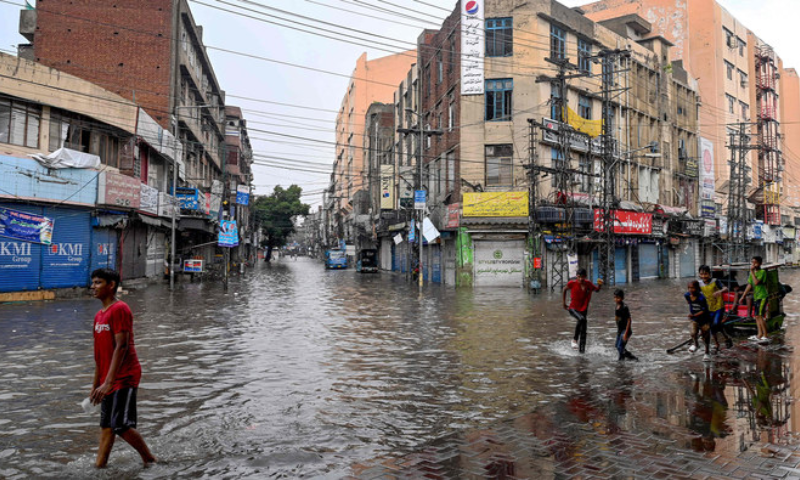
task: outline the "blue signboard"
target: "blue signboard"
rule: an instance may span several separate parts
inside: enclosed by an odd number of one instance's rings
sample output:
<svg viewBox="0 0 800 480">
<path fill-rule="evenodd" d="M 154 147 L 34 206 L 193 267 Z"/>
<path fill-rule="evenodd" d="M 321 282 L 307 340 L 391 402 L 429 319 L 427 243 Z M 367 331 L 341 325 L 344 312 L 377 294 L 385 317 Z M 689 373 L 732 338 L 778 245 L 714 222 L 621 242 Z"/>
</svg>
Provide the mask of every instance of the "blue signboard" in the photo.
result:
<svg viewBox="0 0 800 480">
<path fill-rule="evenodd" d="M 192 210 L 200 210 L 199 193 L 196 188 L 184 187 L 178 187 L 176 190 L 176 197 L 180 204 L 181 209 Z"/>
<path fill-rule="evenodd" d="M 414 193 L 414 209 L 421 210 L 425 208 L 426 200 L 426 190 L 416 190 Z"/>
<path fill-rule="evenodd" d="M 238 228 L 235 220 L 223 220 L 220 224 L 220 228 L 218 238 L 218 245 L 221 247 L 235 247 L 239 245 L 239 241 Z"/>
<path fill-rule="evenodd" d="M 236 203 L 242 205 L 249 205 L 249 198 L 250 194 L 249 189 L 246 185 L 239 185 L 237 188 Z"/>
<path fill-rule="evenodd" d="M 416 239 L 415 240 L 416 235 L 416 231 L 415 227 L 416 221 L 411 220 L 410 224 L 410 228 L 408 236 L 408 239 L 409 243 L 415 243 Z"/>
<path fill-rule="evenodd" d="M 53 227 L 53 220 L 43 216 L 6 208 L 0 208 L 0 236 L 35 243 L 50 244 L 52 239 Z"/>
</svg>

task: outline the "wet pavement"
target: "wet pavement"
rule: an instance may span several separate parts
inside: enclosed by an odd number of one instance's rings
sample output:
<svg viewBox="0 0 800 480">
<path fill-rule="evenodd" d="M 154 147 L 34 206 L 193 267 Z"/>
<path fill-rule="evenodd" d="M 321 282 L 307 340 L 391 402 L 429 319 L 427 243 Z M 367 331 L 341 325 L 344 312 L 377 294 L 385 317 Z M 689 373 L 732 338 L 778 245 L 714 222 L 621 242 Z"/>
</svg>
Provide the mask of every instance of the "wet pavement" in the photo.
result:
<svg viewBox="0 0 800 480">
<path fill-rule="evenodd" d="M 143 471 L 134 452 L 121 441 L 116 445 L 106 472 L 92 470 L 97 440 L 97 418 L 83 413 L 79 404 L 88 393 L 93 369 L 91 321 L 100 304 L 92 299 L 0 306 L 0 478 L 747 478 L 800 478 L 800 457 L 794 440 L 799 427 L 793 373 L 799 367 L 793 348 L 800 340 L 795 313 L 800 311 L 800 294 L 790 294 L 785 303 L 787 329 L 762 348 L 739 340 L 732 350 L 723 349 L 709 366 L 684 350 L 669 356 L 664 351 L 687 336 L 683 281 L 649 281 L 625 287 L 634 322 L 634 335 L 628 346 L 642 361 L 622 364 L 616 361 L 611 293 L 607 289 L 595 295 L 590 311 L 588 352 L 581 357 L 569 345 L 574 323 L 561 308 L 558 294 L 531 296 L 521 289 L 473 290 L 428 286 L 422 294 L 395 274 L 364 275 L 349 271 L 325 271 L 319 262 L 302 258 L 260 266 L 243 278 L 232 280 L 228 295 L 217 282 L 180 284 L 174 295 L 158 284 L 123 296 L 134 310 L 137 347 L 144 373 L 139 395 L 139 429 L 163 464 Z M 800 270 L 783 272 L 784 282 L 800 286 Z"/>
</svg>

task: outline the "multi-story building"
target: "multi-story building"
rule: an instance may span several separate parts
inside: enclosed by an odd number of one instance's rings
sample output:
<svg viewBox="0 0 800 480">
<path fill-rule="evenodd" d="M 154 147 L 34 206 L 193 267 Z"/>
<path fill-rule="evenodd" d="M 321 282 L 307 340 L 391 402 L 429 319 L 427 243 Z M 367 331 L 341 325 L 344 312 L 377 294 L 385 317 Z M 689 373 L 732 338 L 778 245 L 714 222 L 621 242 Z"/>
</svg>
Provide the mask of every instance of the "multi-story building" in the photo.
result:
<svg viewBox="0 0 800 480">
<path fill-rule="evenodd" d="M 357 210 L 367 211 L 370 218 L 358 225 L 355 241 L 357 250 L 361 248 L 377 248 L 377 229 L 380 223 L 382 206 L 393 208 L 394 191 L 391 180 L 394 175 L 393 152 L 395 134 L 394 115 L 394 105 L 390 103 L 381 103 L 375 102 L 368 108 L 365 118 L 366 126 L 363 147 L 366 162 L 365 166 L 367 177 L 367 205 L 358 206 Z"/>
<path fill-rule="evenodd" d="M 359 57 L 343 98 L 336 122 L 336 153 L 328 196 L 332 233 L 330 240 L 344 240 L 349 244 L 353 244 L 355 240 L 356 216 L 368 214 L 363 211 L 355 211 L 356 195 L 368 196 L 367 189 L 368 182 L 364 148 L 365 126 L 365 118 L 368 108 L 375 102 L 387 103 L 391 101 L 395 89 L 400 79 L 404 77 L 416 59 L 416 52 L 412 50 L 372 60 L 367 60 L 366 52 Z"/>
<path fill-rule="evenodd" d="M 233 208 L 223 209 L 230 213 L 230 218 L 237 221 L 240 234 L 243 240 L 243 244 L 233 250 L 233 257 L 234 261 L 254 260 L 255 247 L 253 243 L 249 204 L 253 175 L 252 170 L 253 152 L 245 120 L 240 107 L 226 106 L 225 142 L 226 172 L 223 176 L 227 181 L 227 188 L 229 193 L 227 200 Z"/>
<path fill-rule="evenodd" d="M 37 9 L 21 11 L 20 32 L 31 43 L 19 46 L 20 56 L 90 81 L 142 106 L 163 130 L 170 131 L 184 146 L 182 157 L 174 162 L 179 165 L 180 194 L 199 201 L 188 202 L 193 206 L 198 203 L 202 208 L 184 208 L 184 215 L 189 216 L 182 224 L 192 235 L 180 237 L 185 243 L 199 245 L 209 244 L 214 234 L 214 217 L 206 207 L 214 181 L 222 181 L 225 132 L 225 95 L 218 82 L 203 42 L 203 28 L 196 24 L 186 0 L 123 0 L 109 3 L 86 0 L 46 0 L 37 3 Z M 171 186 L 171 165 L 147 165 L 138 157 L 134 162 L 133 175 L 145 181 L 151 181 L 146 172 L 158 172 L 156 181 Z M 207 245 L 191 251 L 193 255 L 212 261 L 215 248 Z"/>
<path fill-rule="evenodd" d="M 182 145 L 135 103 L 92 83 L 49 67 L 0 53 L 0 175 L 3 179 L 0 195 L 0 213 L 5 219 L 21 213 L 51 220 L 50 234 L 45 238 L 20 237 L 7 230 L 0 244 L 0 299 L 53 299 L 53 290 L 89 286 L 89 273 L 95 268 L 108 267 L 118 269 L 126 285 L 139 278 L 162 278 L 167 255 L 169 235 L 177 203 L 157 180 L 156 166 L 172 164 L 181 155 Z M 135 175 L 137 158 L 142 169 Z M 2 292 L 16 292 L 11 297 Z"/>
<path fill-rule="evenodd" d="M 710 212 L 713 201 L 717 215 L 729 215 L 728 204 L 730 193 L 730 160 L 734 154 L 729 147 L 732 136 L 742 127 L 750 139 L 736 139 L 740 145 L 747 141 L 751 147 L 745 155 L 750 171 L 750 189 L 757 190 L 747 199 L 753 203 L 750 214 L 765 226 L 766 238 L 780 238 L 782 226 L 792 217 L 780 209 L 797 205 L 797 194 L 791 186 L 800 175 L 799 157 L 790 152 L 800 150 L 800 139 L 788 134 L 795 129 L 789 121 L 800 116 L 800 90 L 793 70 L 785 68 L 774 50 L 714 0 L 694 0 L 686 3 L 667 0 L 602 0 L 581 7 L 589 18 L 601 23 L 636 14 L 652 22 L 654 31 L 675 44 L 670 53 L 670 60 L 683 59 L 690 76 L 698 80 L 702 106 L 700 114 L 700 135 L 705 146 L 703 153 L 713 161 L 716 191 L 713 199 L 704 199 L 704 211 Z M 755 251 L 765 254 L 769 262 L 781 261 L 782 253 L 776 243 L 767 241 L 754 245 Z"/>
<path fill-rule="evenodd" d="M 598 25 L 578 11 L 550 1 L 502 1 L 460 3 L 439 30 L 425 30 L 418 39 L 419 86 L 424 126 L 442 135 L 423 135 L 423 187 L 429 194 L 428 210 L 437 227 L 446 233 L 423 254 L 431 279 L 441 270 L 452 272 L 456 285 L 522 286 L 533 268 L 544 267 L 543 283 L 553 285 L 559 247 L 565 222 L 542 218 L 528 207 L 568 208 L 581 214 L 570 221 L 572 241 L 595 237 L 592 209 L 601 201 L 603 163 L 599 157 L 603 85 L 598 53 L 618 49 L 630 52 L 613 63 L 613 81 L 607 130 L 612 137 L 616 161 L 611 162 L 616 172 L 615 209 L 625 224 L 643 224 L 646 228 L 620 229 L 616 248 L 617 282 L 649 277 L 688 274 L 679 267 L 691 258 L 691 271 L 698 247 L 697 237 L 672 236 L 677 248 L 667 248 L 669 216 L 698 215 L 697 197 L 697 124 L 698 102 L 695 84 L 677 64 L 669 64 L 670 41 L 654 33 L 650 22 L 634 16 L 619 24 Z M 577 242 L 578 262 L 597 273 L 597 251 L 592 242 Z M 568 123 L 576 133 L 567 146 L 557 138 Z M 563 94 L 557 74 L 562 63 L 569 78 Z M 529 232 L 534 218 L 546 235 L 533 237 Z M 571 172 L 569 178 L 555 173 L 558 169 Z M 529 203 L 529 192 L 534 191 L 534 201 Z M 541 126 L 532 130 L 529 120 Z"/>
</svg>

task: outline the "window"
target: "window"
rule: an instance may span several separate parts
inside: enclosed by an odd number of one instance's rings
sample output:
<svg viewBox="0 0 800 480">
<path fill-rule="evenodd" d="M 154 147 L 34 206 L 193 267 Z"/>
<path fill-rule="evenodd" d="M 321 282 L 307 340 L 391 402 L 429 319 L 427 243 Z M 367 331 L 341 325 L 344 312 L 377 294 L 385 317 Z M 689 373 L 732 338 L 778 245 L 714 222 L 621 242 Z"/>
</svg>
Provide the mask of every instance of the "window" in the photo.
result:
<svg viewBox="0 0 800 480">
<path fill-rule="evenodd" d="M 511 144 L 505 145 L 485 146 L 486 172 L 486 186 L 508 186 L 512 185 L 512 166 L 513 148 Z"/>
<path fill-rule="evenodd" d="M 448 72 L 452 72 L 454 67 L 455 59 L 456 47 L 455 42 L 451 35 L 449 43 L 448 56 Z"/>
<path fill-rule="evenodd" d="M 485 97 L 486 99 L 486 121 L 492 121 L 511 120 L 513 84 L 513 79 L 498 79 L 496 80 L 487 80 Z"/>
<path fill-rule="evenodd" d="M 744 55 L 744 51 L 746 46 L 746 42 L 740 38 L 737 37 L 738 42 L 739 54 L 742 58 Z"/>
<path fill-rule="evenodd" d="M 749 106 L 745 103 L 740 101 L 739 104 L 740 104 L 741 114 L 743 120 L 748 120 L 749 118 Z"/>
<path fill-rule="evenodd" d="M 741 87 L 745 87 L 747 86 L 748 78 L 748 74 L 741 70 L 738 70 L 740 82 Z"/>
<path fill-rule="evenodd" d="M 553 24 L 551 24 L 550 33 L 550 57 L 554 60 L 562 60 L 565 58 L 566 48 L 566 33 L 564 29 Z"/>
<path fill-rule="evenodd" d="M 555 84 L 551 84 L 551 95 L 550 99 L 551 107 L 551 118 L 558 121 L 563 121 L 563 116 L 561 115 L 560 92 L 559 86 Z"/>
<path fill-rule="evenodd" d="M 608 110 L 608 122 L 606 130 L 606 132 L 610 133 L 613 132 L 615 124 L 615 111 L 613 107 L 609 105 Z"/>
<path fill-rule="evenodd" d="M 4 143 L 32 148 L 38 148 L 39 142 L 39 127 L 41 112 L 40 107 L 29 104 L 0 99 L 0 143 Z"/>
<path fill-rule="evenodd" d="M 591 44 L 587 41 L 579 37 L 578 42 L 578 56 L 579 60 L 578 64 L 580 71 L 587 73 L 591 73 L 591 61 L 589 58 L 592 54 Z"/>
<path fill-rule="evenodd" d="M 447 153 L 447 191 L 449 192 L 455 190 L 455 152 L 452 151 Z"/>
<path fill-rule="evenodd" d="M 585 119 L 592 119 L 592 108 L 591 101 L 588 97 L 583 95 L 579 95 L 579 99 L 578 104 L 579 107 L 578 112 L 579 116 Z"/>
<path fill-rule="evenodd" d="M 727 74 L 727 78 L 730 80 L 734 79 L 733 78 L 734 65 L 727 61 L 723 62 L 725 63 Z"/>
<path fill-rule="evenodd" d="M 485 43 L 486 41 L 486 57 L 504 57 L 511 56 L 513 52 L 513 23 L 512 18 L 497 18 L 486 20 Z"/>
<path fill-rule="evenodd" d="M 443 66 L 442 53 L 443 52 L 439 51 L 436 56 L 437 64 L 437 85 L 441 83 L 443 80 Z"/>
<path fill-rule="evenodd" d="M 551 158 L 552 163 L 551 167 L 555 169 L 560 169 L 564 167 L 564 156 L 563 152 L 559 149 L 555 148 L 551 148 Z M 551 175 L 552 181 L 552 186 L 555 188 L 559 188 L 562 187 L 558 184 L 560 175 Z"/>
<path fill-rule="evenodd" d="M 735 108 L 736 100 L 733 96 L 726 94 L 726 97 L 728 101 L 728 111 L 731 115 L 735 113 Z"/>
<path fill-rule="evenodd" d="M 579 158 L 579 169 L 583 174 L 579 176 L 579 191 L 583 193 L 590 193 L 590 188 L 591 184 L 590 179 L 592 178 L 588 175 L 591 173 L 592 165 L 589 156 L 585 154 L 581 154 Z"/>
<path fill-rule="evenodd" d="M 455 121 L 455 105 L 454 103 L 450 103 L 448 109 L 448 123 L 447 130 L 448 132 L 453 130 L 455 124 L 454 119 Z"/>
<path fill-rule="evenodd" d="M 730 48 L 734 48 L 737 46 L 733 32 L 724 27 L 723 28 L 725 39 L 726 45 Z"/>
</svg>

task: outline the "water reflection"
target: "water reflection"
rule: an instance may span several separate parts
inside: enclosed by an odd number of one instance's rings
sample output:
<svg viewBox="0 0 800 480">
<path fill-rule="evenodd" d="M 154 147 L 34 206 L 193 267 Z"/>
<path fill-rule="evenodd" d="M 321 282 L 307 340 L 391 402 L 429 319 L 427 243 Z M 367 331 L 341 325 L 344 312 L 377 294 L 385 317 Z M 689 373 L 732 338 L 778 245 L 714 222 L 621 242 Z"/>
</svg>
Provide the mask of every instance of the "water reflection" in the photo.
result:
<svg viewBox="0 0 800 480">
<path fill-rule="evenodd" d="M 157 285 L 125 296 L 136 315 L 137 348 L 145 370 L 140 395 L 141 428 L 154 450 L 169 463 L 143 473 L 134 455 L 122 445 L 114 450 L 110 471 L 99 476 L 190 477 L 342 477 L 389 461 L 413 457 L 432 472 L 467 472 L 476 467 L 490 476 L 529 478 L 552 472 L 590 472 L 599 465 L 612 470 L 619 449 L 632 445 L 649 452 L 661 441 L 696 452 L 739 453 L 759 441 L 786 442 L 788 432 L 796 432 L 791 374 L 797 360 L 792 348 L 799 340 L 794 317 L 787 318 L 788 333 L 765 348 L 743 344 L 723 353 L 709 369 L 685 352 L 669 356 L 663 351 L 688 334 L 682 295 L 684 281 L 664 281 L 625 286 L 636 332 L 629 346 L 642 361 L 622 364 L 616 361 L 613 302 L 608 289 L 596 294 L 591 305 L 587 354 L 580 356 L 568 344 L 575 324 L 562 309 L 559 294 L 532 296 L 521 290 L 456 290 L 431 286 L 420 297 L 417 287 L 392 274 L 360 275 L 352 271 L 325 271 L 321 264 L 302 258 L 295 262 L 262 265 L 247 277 L 233 280 L 227 295 L 217 283 L 181 284 L 174 294 Z M 82 413 L 78 405 L 90 387 L 92 364 L 90 325 L 98 306 L 91 300 L 0 306 L 0 477 L 81 477 L 94 474 L 90 467 L 96 440 L 96 420 Z M 799 312 L 800 305 L 790 294 L 786 311 Z M 785 280 L 798 285 L 796 272 L 787 272 Z"/>
</svg>

